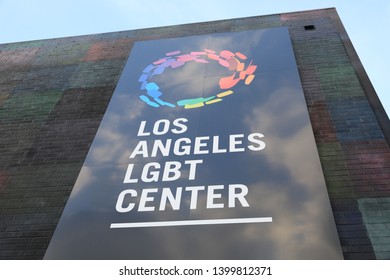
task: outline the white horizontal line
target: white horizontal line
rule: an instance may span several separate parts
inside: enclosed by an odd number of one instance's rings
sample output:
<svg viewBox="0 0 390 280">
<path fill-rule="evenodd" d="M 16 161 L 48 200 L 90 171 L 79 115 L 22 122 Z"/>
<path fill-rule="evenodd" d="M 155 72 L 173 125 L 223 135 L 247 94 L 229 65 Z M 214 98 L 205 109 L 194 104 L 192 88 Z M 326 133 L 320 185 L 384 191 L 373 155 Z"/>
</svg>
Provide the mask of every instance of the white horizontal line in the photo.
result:
<svg viewBox="0 0 390 280">
<path fill-rule="evenodd" d="M 153 227 L 159 227 L 180 226 L 203 225 L 229 224 L 257 223 L 268 223 L 273 221 L 271 217 L 263 217 L 261 218 L 248 218 L 226 219 L 219 219 L 197 220 L 188 220 L 174 221 L 152 222 L 148 222 L 126 223 L 112 223 L 109 228 L 130 228 Z"/>
</svg>

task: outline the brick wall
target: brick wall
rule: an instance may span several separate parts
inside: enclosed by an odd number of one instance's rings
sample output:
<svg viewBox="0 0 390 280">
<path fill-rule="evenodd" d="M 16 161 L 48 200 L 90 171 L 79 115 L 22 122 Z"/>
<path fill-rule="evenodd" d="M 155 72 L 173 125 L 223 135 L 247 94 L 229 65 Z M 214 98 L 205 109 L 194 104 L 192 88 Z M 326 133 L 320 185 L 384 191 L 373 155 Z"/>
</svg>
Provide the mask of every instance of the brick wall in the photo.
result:
<svg viewBox="0 0 390 280">
<path fill-rule="evenodd" d="M 42 259 L 46 249 L 103 115 L 130 50 L 134 41 L 221 32 L 228 32 L 284 26 L 289 28 L 321 160 L 345 259 L 390 259 L 390 151 L 388 143 L 389 135 L 385 128 L 390 127 L 388 119 L 353 49 L 334 9 L 321 10 L 148 29 L 0 45 L 0 259 Z M 304 30 L 307 25 L 315 25 L 315 30 Z"/>
<path fill-rule="evenodd" d="M 381 126 L 389 126 L 389 118 L 375 113 L 369 101 L 376 96 L 365 72 L 356 66 L 360 63 L 335 11 L 331 9 L 299 13 L 285 14 L 280 17 L 283 25 L 289 27 L 311 120 L 324 173 L 343 252 L 346 259 L 390 259 L 390 221 L 389 210 L 390 188 L 390 149 Z M 315 25 L 315 30 L 305 30 L 304 26 Z"/>
</svg>

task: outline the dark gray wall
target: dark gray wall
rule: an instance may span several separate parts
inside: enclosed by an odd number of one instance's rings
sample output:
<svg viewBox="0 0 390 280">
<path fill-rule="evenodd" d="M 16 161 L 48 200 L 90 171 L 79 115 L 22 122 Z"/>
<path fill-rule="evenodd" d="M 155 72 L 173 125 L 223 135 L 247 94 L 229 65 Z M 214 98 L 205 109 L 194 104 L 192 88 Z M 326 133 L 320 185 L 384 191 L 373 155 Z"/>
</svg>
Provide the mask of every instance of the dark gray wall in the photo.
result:
<svg viewBox="0 0 390 280">
<path fill-rule="evenodd" d="M 230 32 L 284 26 L 288 26 L 296 57 L 319 153 L 345 259 L 390 259 L 390 151 L 388 142 L 389 136 L 389 121 L 334 9 L 312 11 L 237 19 L 94 35 L 0 45 L 0 259 L 41 259 L 44 254 L 106 108 L 128 55 L 135 41 L 221 32 Z M 315 29 L 304 29 L 313 24 Z"/>
</svg>

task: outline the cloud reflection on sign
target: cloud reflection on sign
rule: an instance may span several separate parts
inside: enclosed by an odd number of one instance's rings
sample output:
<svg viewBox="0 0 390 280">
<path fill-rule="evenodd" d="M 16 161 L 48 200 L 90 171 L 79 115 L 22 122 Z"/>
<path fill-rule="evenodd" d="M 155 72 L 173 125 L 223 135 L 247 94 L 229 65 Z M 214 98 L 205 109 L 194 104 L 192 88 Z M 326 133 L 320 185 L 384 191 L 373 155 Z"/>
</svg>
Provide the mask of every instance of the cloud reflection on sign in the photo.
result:
<svg viewBox="0 0 390 280">
<path fill-rule="evenodd" d="M 80 174 L 46 255 L 47 259 L 340 259 L 342 256 L 311 127 L 287 28 L 270 29 L 139 42 L 135 44 Z M 139 100 L 139 75 L 148 63 L 173 50 L 180 50 L 184 53 L 203 48 L 217 50 L 234 49 L 256 61 L 260 67 L 256 70 L 256 77 L 249 86 L 237 84 L 237 92 L 217 104 L 193 110 L 171 110 L 180 108 L 161 107 L 157 110 Z M 171 153 L 166 157 L 159 154 L 154 158 L 138 156 L 129 158 L 139 142 L 144 140 L 151 144 L 154 140 L 170 138 L 173 142 L 181 137 L 192 139 L 202 136 L 219 136 L 219 147 L 228 147 L 230 134 L 248 135 L 253 132 L 262 133 L 267 147 L 260 151 L 245 150 L 241 152 L 178 156 Z M 169 188 L 174 193 L 178 187 L 223 185 L 222 198 L 217 201 L 225 206 L 219 209 L 206 209 L 208 192 L 199 192 L 196 209 L 190 209 L 191 197 L 189 193 L 183 193 L 179 210 L 173 210 L 169 205 L 163 210 L 158 210 L 159 192 L 155 195 L 149 205 L 155 204 L 155 211 L 137 211 L 137 207 L 128 213 L 119 213 L 114 209 L 120 192 L 127 189 L 134 189 L 139 194 L 145 189 L 155 188 L 159 190 Z M 217 64 L 190 63 L 182 66 L 181 71 L 168 71 L 158 77 L 157 83 L 175 100 L 200 96 L 208 96 L 219 88 L 218 81 L 228 73 Z M 147 162 L 185 161 L 190 159 L 202 159 L 204 163 L 198 166 L 195 180 L 188 180 L 189 172 L 188 166 L 181 170 L 181 177 L 174 181 L 123 183 L 128 164 L 134 164 L 134 176 L 138 177 Z M 273 217 L 273 223 L 229 225 L 206 225 L 148 228 L 134 228 L 110 229 L 111 223 L 118 223 L 247 218 L 253 217 Z M 137 136 L 141 121 L 146 121 L 146 130 L 150 132 L 154 123 L 165 118 L 171 122 L 178 118 L 186 118 L 188 129 L 182 134 L 168 133 L 164 135 Z M 249 192 L 246 197 L 250 207 L 227 207 L 228 184 L 246 184 Z M 139 205 L 141 196 L 128 198 L 130 202 Z M 244 136 L 243 147 L 249 144 Z"/>
</svg>

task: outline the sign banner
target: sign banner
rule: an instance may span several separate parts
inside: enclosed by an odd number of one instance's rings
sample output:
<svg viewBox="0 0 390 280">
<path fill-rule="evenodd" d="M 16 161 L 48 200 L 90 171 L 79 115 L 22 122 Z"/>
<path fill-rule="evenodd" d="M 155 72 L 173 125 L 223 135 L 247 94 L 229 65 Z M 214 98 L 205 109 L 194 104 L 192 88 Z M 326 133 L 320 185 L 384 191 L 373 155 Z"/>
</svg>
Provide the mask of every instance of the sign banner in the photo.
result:
<svg viewBox="0 0 390 280">
<path fill-rule="evenodd" d="M 322 171 L 287 27 L 260 30 L 206 35 L 137 42 L 132 50 L 46 254 L 45 259 L 341 259 L 342 255 Z"/>
</svg>

